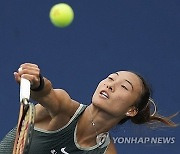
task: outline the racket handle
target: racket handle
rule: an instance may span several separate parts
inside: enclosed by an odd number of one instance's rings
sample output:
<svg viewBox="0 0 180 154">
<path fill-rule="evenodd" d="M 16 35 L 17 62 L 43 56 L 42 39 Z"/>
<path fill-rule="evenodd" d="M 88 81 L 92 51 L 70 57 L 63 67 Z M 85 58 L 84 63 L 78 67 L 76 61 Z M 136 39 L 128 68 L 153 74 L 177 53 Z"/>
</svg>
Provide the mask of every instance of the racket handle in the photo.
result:
<svg viewBox="0 0 180 154">
<path fill-rule="evenodd" d="M 20 85 L 20 101 L 21 103 L 23 99 L 25 99 L 29 100 L 30 96 L 30 85 L 31 87 L 30 81 L 24 78 L 21 78 Z"/>
</svg>

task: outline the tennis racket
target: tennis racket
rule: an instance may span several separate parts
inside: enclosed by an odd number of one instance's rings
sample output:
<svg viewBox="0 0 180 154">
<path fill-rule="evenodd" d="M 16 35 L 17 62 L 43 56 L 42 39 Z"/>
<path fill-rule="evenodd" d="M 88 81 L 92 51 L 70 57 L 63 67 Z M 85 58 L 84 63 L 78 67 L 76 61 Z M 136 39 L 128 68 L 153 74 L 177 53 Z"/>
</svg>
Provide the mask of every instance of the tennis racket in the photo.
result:
<svg viewBox="0 0 180 154">
<path fill-rule="evenodd" d="M 21 77 L 20 86 L 20 109 L 16 134 L 15 142 L 14 143 L 13 154 L 24 154 L 28 153 L 29 148 L 31 141 L 34 124 L 35 113 L 35 109 L 34 105 L 30 102 L 29 103 L 30 93 L 30 81 L 26 79 L 22 78 Z"/>
</svg>

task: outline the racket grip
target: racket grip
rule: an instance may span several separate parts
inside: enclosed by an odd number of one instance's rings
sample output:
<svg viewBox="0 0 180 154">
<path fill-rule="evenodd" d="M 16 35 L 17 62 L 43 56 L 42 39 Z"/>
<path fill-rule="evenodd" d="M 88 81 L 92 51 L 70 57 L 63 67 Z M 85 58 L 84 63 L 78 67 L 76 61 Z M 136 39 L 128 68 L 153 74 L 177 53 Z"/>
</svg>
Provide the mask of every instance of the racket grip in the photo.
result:
<svg viewBox="0 0 180 154">
<path fill-rule="evenodd" d="M 24 78 L 21 78 L 20 85 L 20 101 L 21 103 L 23 99 L 25 99 L 29 100 L 30 96 L 30 85 L 31 87 L 30 81 Z"/>
</svg>

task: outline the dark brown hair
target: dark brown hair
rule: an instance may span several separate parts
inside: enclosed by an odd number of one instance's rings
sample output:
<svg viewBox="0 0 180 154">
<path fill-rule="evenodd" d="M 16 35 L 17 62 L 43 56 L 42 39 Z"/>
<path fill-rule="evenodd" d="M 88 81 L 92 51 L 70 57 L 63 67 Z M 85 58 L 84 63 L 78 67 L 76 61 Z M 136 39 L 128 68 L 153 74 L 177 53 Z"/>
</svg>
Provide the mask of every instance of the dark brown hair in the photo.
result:
<svg viewBox="0 0 180 154">
<path fill-rule="evenodd" d="M 138 76 L 142 83 L 142 94 L 141 94 L 139 99 L 135 102 L 134 106 L 135 106 L 138 112 L 134 117 L 127 117 L 121 120 L 119 124 L 123 124 L 124 123 L 128 120 L 130 119 L 133 123 L 137 124 L 154 123 L 160 122 L 170 127 L 176 127 L 177 125 L 170 119 L 173 117 L 177 115 L 177 113 L 172 115 L 168 117 L 165 117 L 159 114 L 155 113 L 156 114 L 151 114 L 150 110 L 151 106 L 150 99 L 151 95 L 150 97 L 151 92 L 150 87 L 144 79 L 143 77 L 136 73 L 132 72 L 133 73 Z"/>
</svg>

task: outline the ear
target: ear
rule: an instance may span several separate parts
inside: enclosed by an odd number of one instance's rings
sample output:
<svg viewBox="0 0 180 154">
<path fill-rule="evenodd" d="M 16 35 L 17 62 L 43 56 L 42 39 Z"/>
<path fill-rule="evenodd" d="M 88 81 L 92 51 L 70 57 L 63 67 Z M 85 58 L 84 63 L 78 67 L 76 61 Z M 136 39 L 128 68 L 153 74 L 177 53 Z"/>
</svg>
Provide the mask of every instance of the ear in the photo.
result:
<svg viewBox="0 0 180 154">
<path fill-rule="evenodd" d="M 125 115 L 129 117 L 131 117 L 135 116 L 138 112 L 137 108 L 134 106 L 130 107 L 130 108 L 126 113 Z"/>
</svg>

